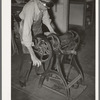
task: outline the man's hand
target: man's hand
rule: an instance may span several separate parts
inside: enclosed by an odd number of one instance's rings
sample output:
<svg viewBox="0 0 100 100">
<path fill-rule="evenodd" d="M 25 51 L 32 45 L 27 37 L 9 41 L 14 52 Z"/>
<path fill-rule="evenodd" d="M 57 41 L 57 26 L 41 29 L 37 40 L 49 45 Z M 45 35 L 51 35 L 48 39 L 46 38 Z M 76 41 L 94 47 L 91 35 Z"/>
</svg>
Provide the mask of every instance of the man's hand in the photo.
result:
<svg viewBox="0 0 100 100">
<path fill-rule="evenodd" d="M 48 36 L 49 35 L 53 33 L 56 34 L 55 32 L 44 32 L 44 35 Z"/>
<path fill-rule="evenodd" d="M 70 50 L 66 52 L 69 54 L 73 54 L 76 55 L 78 53 L 74 50 Z"/>
<path fill-rule="evenodd" d="M 30 45 L 28 48 L 28 49 L 31 56 L 32 62 L 33 62 L 33 66 L 37 66 L 37 67 L 41 66 L 41 62 L 36 56 L 34 52 L 34 51 Z"/>
<path fill-rule="evenodd" d="M 37 66 L 37 67 L 41 66 L 41 62 L 36 56 L 32 55 L 31 54 L 32 63 L 33 61 L 33 66 Z"/>
</svg>

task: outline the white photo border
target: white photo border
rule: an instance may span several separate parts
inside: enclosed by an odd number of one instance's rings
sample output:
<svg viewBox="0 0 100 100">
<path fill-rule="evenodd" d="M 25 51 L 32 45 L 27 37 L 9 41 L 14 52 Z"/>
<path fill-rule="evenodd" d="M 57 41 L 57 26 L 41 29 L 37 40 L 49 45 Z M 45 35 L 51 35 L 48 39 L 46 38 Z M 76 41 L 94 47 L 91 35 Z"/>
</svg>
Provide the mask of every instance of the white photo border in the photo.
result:
<svg viewBox="0 0 100 100">
<path fill-rule="evenodd" d="M 95 53 L 95 100 L 99 100 L 99 0 L 95 0 L 95 50 L 96 48 Z"/>
<path fill-rule="evenodd" d="M 2 19 L 2 49 L 1 47 L 2 51 L 2 100 L 11 100 L 11 0 L 2 0 L 2 11 L 1 9 L 2 13 L 2 17 L 1 15 Z"/>
</svg>

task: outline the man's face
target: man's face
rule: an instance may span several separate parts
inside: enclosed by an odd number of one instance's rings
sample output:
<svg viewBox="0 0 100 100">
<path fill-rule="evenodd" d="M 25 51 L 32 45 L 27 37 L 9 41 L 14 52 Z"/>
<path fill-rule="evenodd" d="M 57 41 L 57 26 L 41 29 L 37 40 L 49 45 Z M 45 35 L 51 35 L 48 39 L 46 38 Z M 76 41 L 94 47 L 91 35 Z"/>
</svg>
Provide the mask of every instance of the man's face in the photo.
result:
<svg viewBox="0 0 100 100">
<path fill-rule="evenodd" d="M 46 4 L 40 1 L 39 4 L 39 9 L 43 11 L 47 10 L 48 8 L 47 9 Z"/>
</svg>

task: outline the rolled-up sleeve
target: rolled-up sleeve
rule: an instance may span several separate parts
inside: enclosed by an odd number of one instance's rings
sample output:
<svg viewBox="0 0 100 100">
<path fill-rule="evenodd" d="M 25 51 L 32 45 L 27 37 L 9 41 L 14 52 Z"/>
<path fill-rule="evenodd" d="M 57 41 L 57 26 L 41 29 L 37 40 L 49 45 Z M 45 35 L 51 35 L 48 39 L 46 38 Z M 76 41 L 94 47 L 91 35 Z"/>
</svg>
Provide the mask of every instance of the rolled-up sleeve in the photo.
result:
<svg viewBox="0 0 100 100">
<path fill-rule="evenodd" d="M 20 16 L 22 19 L 23 20 L 24 20 L 23 28 L 22 37 L 22 44 L 23 44 L 27 47 L 31 46 L 32 45 L 32 41 L 31 28 L 33 22 L 34 14 L 34 4 L 33 3 L 29 3 L 29 4 L 24 6 L 22 13 L 21 12 Z"/>
<path fill-rule="evenodd" d="M 55 32 L 51 23 L 51 20 L 49 15 L 47 11 L 45 11 L 43 17 L 43 22 L 47 27 L 51 33 L 55 33 Z"/>
<path fill-rule="evenodd" d="M 42 21 L 43 19 L 43 24 L 47 25 L 46 26 L 50 25 L 51 21 L 50 17 L 47 10 L 45 12 L 44 10 L 43 17 Z"/>
</svg>

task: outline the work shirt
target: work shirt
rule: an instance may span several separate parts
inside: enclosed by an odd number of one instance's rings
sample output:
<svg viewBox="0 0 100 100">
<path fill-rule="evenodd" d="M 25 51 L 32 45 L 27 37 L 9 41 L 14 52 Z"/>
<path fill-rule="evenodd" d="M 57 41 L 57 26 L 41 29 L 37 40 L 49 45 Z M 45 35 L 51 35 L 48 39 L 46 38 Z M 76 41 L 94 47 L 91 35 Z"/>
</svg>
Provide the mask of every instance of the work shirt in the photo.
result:
<svg viewBox="0 0 100 100">
<path fill-rule="evenodd" d="M 32 46 L 33 42 L 32 41 L 32 32 L 31 30 L 33 23 L 34 25 L 32 31 L 33 29 L 33 34 L 37 35 L 35 34 L 37 34 L 35 31 L 36 27 L 34 27 L 35 26 L 34 22 L 35 23 L 40 19 L 41 13 L 41 12 L 38 7 L 37 2 L 36 0 L 30 0 L 23 8 L 22 12 L 19 14 L 19 16 L 22 20 L 21 24 L 22 23 L 23 24 L 19 27 L 21 28 L 21 33 L 20 31 L 21 35 L 21 43 L 27 47 L 28 47 Z M 43 11 L 42 14 L 42 23 L 46 25 L 47 26 L 49 26 L 51 21 L 50 17 L 47 10 L 45 11 Z"/>
</svg>

